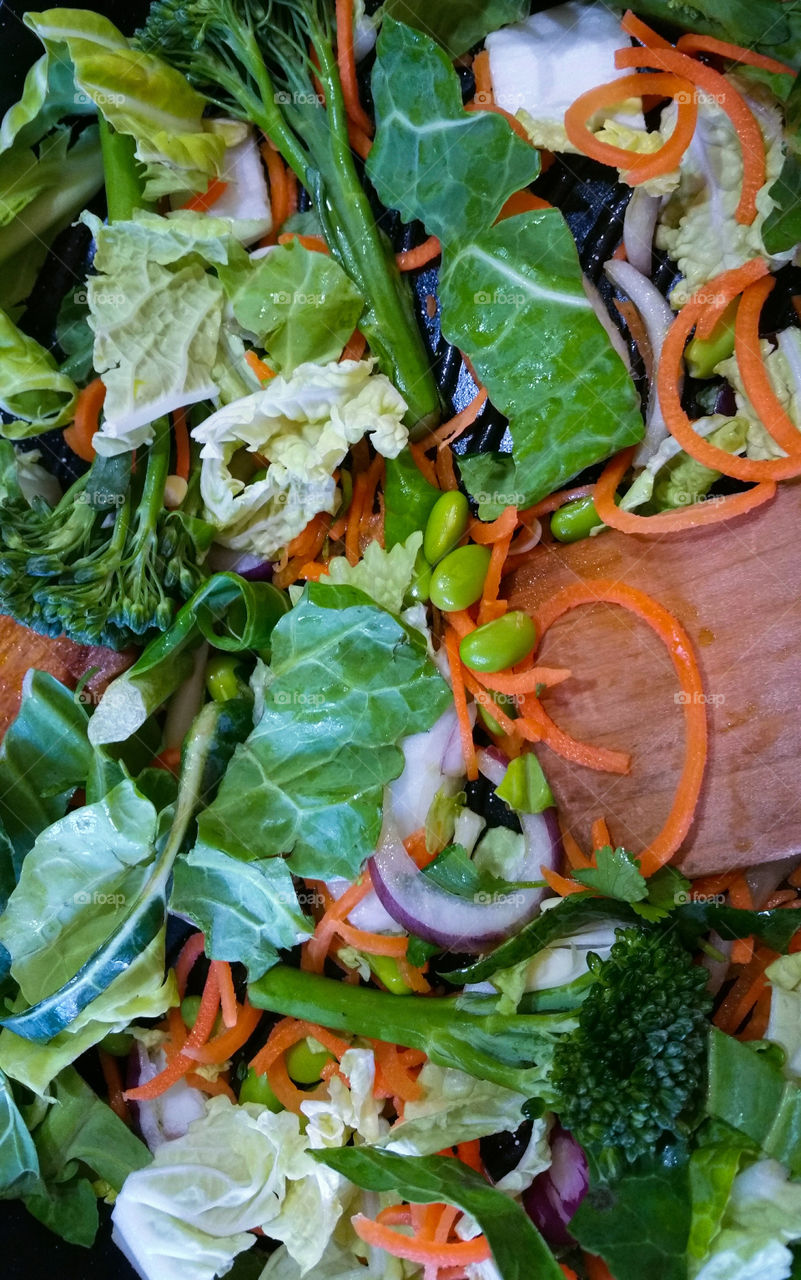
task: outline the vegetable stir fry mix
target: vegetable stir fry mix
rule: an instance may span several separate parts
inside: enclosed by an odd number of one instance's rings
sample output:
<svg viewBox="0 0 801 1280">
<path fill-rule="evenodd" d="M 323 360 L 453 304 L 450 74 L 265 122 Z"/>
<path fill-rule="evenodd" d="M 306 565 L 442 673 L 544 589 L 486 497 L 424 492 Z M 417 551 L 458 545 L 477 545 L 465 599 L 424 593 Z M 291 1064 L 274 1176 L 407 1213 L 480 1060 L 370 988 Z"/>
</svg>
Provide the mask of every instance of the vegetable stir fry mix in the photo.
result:
<svg viewBox="0 0 801 1280">
<path fill-rule="evenodd" d="M 522 1 L 154 0 L 139 29 L 122 32 L 102 13 L 57 7 L 23 19 L 43 47 L 0 131 L 0 612 L 43 635 L 125 652 L 122 675 L 73 689 L 32 668 L 0 754 L 0 1196 L 20 1199 L 45 1228 L 88 1250 L 110 1215 L 115 1241 L 141 1279 L 642 1280 L 788 1280 L 801 1266 L 801 877 L 769 882 L 736 871 L 689 882 L 674 865 L 694 821 L 708 756 L 707 696 L 690 637 L 658 598 L 622 581 L 574 578 L 531 612 L 510 606 L 507 575 L 553 546 L 617 532 L 647 540 L 747 516 L 801 472 L 801 90 L 801 8 L 797 3 L 641 0 L 633 12 L 583 0 L 546 7 Z M 672 660 L 684 730 L 683 765 L 664 826 L 644 848 L 617 848 L 599 811 L 586 849 L 559 818 L 538 745 L 602 776 L 628 772 L 628 754 L 573 737 L 546 710 L 547 690 L 573 676 L 537 656 L 544 634 L 566 613 L 600 601 L 650 631 Z M 584 273 L 571 223 L 541 193 L 557 168 L 605 180 L 620 215 L 597 288 Z M 61 263 L 69 278 L 45 318 L 30 299 Z"/>
</svg>

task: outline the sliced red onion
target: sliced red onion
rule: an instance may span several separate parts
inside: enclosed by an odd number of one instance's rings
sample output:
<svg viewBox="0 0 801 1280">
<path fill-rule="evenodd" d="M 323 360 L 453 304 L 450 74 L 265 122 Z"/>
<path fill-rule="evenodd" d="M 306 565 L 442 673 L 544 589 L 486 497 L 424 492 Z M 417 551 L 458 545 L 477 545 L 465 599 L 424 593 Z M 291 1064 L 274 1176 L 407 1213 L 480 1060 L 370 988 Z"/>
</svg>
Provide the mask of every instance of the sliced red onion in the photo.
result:
<svg viewBox="0 0 801 1280">
<path fill-rule="evenodd" d="M 424 825 L 431 803 L 447 778 L 463 776 L 465 771 L 457 716 L 452 706 L 436 722 L 429 731 L 409 736 L 401 742 L 405 763 L 403 772 L 390 786 L 392 808 L 401 838 L 405 838 Z"/>
<path fill-rule="evenodd" d="M 184 1135 L 193 1121 L 205 1114 L 205 1096 L 182 1079 L 177 1082 L 157 1098 L 129 1103 L 132 1114 L 142 1138 L 152 1153 L 165 1142 Z M 162 1050 L 155 1050 L 152 1057 L 141 1042 L 135 1041 L 128 1063 L 128 1087 L 134 1087 L 146 1083 L 166 1067 L 166 1057 Z"/>
<path fill-rule="evenodd" d="M 614 349 L 620 357 L 629 373 L 631 373 L 631 361 L 626 343 L 620 331 L 612 319 L 599 291 L 586 275 L 582 275 L 582 280 L 584 291 L 596 315 L 607 334 Z"/>
<path fill-rule="evenodd" d="M 541 875 L 540 869 L 543 865 L 555 871 L 559 865 L 562 848 L 561 834 L 555 809 L 549 808 L 541 813 L 535 814 L 517 813 L 526 842 L 525 868 L 518 873 L 519 880 L 539 879 Z M 496 789 L 503 781 L 510 760 L 495 746 L 481 749 L 477 753 L 477 761 L 480 772 Z"/>
<path fill-rule="evenodd" d="M 509 760 L 499 748 L 493 746 L 486 748 L 482 748 L 477 751 L 477 761 L 479 770 L 495 788 L 502 784 L 509 764 Z"/>
<path fill-rule="evenodd" d="M 542 526 L 540 520 L 534 519 L 528 527 L 524 527 L 510 546 L 507 558 L 528 553 L 538 545 L 542 536 Z"/>
<path fill-rule="evenodd" d="M 734 941 L 722 939 L 714 930 L 708 937 L 709 944 L 724 957 L 719 960 L 705 953 L 701 960 L 701 964 L 708 972 L 707 990 L 714 996 L 719 992 L 727 976 L 730 965 L 730 959 Z"/>
<path fill-rule="evenodd" d="M 653 240 L 662 196 L 649 194 L 643 187 L 636 187 L 625 210 L 623 229 L 623 241 L 628 262 L 645 277 L 651 277 Z"/>
<path fill-rule="evenodd" d="M 557 1125 L 550 1135 L 552 1162 L 549 1168 L 537 1176 L 523 1196 L 523 1207 L 550 1245 L 563 1246 L 573 1242 L 567 1227 L 589 1188 L 589 1175 L 587 1161 L 582 1148 L 570 1134 Z"/>
<path fill-rule="evenodd" d="M 643 320 L 653 356 L 654 372 L 658 369 L 665 338 L 674 318 L 674 314 L 666 300 L 649 280 L 629 262 L 613 259 L 604 264 L 604 270 L 609 280 L 635 304 Z M 634 458 L 635 465 L 643 465 L 659 445 L 669 434 L 658 399 L 654 380 L 650 386 L 646 418 L 646 435 Z"/>
<path fill-rule="evenodd" d="M 273 575 L 273 567 L 271 562 L 263 557 L 252 553 L 239 551 L 214 544 L 207 558 L 207 565 L 216 572 L 234 572 L 251 581 L 260 581 L 271 580 Z"/>
<path fill-rule="evenodd" d="M 355 927 L 368 932 L 376 933 L 399 934 L 398 922 L 390 916 L 382 905 L 374 890 L 363 898 L 347 916 L 347 921 Z M 335 899 L 341 896 L 350 886 L 351 882 L 346 879 L 337 877 L 325 882 Z"/>
</svg>

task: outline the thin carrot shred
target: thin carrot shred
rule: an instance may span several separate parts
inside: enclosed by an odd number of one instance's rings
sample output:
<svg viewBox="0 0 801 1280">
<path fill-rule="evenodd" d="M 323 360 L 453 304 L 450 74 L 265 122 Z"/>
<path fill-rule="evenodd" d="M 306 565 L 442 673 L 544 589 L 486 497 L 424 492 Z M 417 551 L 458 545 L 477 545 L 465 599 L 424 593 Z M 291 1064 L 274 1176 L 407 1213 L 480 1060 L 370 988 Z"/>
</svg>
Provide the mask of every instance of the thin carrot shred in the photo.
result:
<svg viewBox="0 0 801 1280">
<path fill-rule="evenodd" d="M 597 850 L 611 844 L 610 833 L 606 821 L 603 817 L 600 817 L 592 823 L 591 832 L 591 837 L 593 849 Z"/>
<path fill-rule="evenodd" d="M 745 393 L 763 424 L 780 447 L 790 455 L 801 451 L 801 434 L 792 419 L 782 405 L 775 392 L 761 352 L 759 333 L 759 321 L 763 307 L 775 284 L 775 276 L 765 276 L 744 290 L 737 309 L 735 324 L 735 354 Z"/>
<path fill-rule="evenodd" d="M 602 163 L 623 169 L 626 181 L 633 185 L 672 172 L 692 141 L 697 119 L 697 95 L 690 79 L 663 70 L 621 77 L 593 88 L 580 95 L 567 110 L 564 118 L 565 130 L 570 141 L 579 151 Z M 602 108 L 615 106 L 630 98 L 644 95 L 673 98 L 677 104 L 676 123 L 667 141 L 655 152 L 639 153 L 607 143 L 597 138 L 587 123 Z M 657 52 L 632 49 L 630 53 L 641 60 L 633 65 L 648 65 L 648 59 L 656 59 Z M 659 51 L 659 56 L 668 56 L 668 51 Z"/>
<path fill-rule="evenodd" d="M 204 952 L 205 939 L 202 932 L 198 932 L 191 935 L 180 951 L 175 967 L 175 972 L 179 998 L 183 999 L 185 994 L 189 975 L 196 962 Z"/>
<path fill-rule="evenodd" d="M 707 726 L 703 683 L 690 639 L 685 630 L 669 611 L 645 593 L 624 583 L 608 580 L 571 583 L 545 602 L 533 617 L 541 637 L 562 614 L 576 607 L 597 602 L 617 605 L 634 613 L 652 629 L 667 647 L 681 686 L 686 739 L 684 763 L 671 810 L 662 829 L 641 855 L 641 870 L 648 877 L 670 859 L 681 845 L 692 823 L 703 780 L 707 754 Z"/>
<path fill-rule="evenodd" d="M 367 347 L 367 342 L 365 337 L 357 328 L 348 340 L 340 356 L 340 362 L 351 360 L 357 361 L 362 359 Z"/>
<path fill-rule="evenodd" d="M 291 195 L 286 167 L 278 151 L 268 139 L 260 146 L 260 152 L 267 170 L 272 218 L 272 230 L 266 242 L 276 242 L 279 231 L 289 216 Z"/>
<path fill-rule="evenodd" d="M 268 366 L 252 349 L 245 352 L 245 359 L 248 364 L 260 382 L 266 382 L 276 376 L 275 371 Z"/>
<path fill-rule="evenodd" d="M 744 98 L 722 75 L 706 65 L 674 49 L 660 47 L 640 50 L 632 48 L 618 50 L 614 58 L 617 68 L 632 68 L 655 67 L 684 78 L 693 86 L 713 96 L 715 101 L 728 116 L 740 142 L 743 164 L 743 178 L 740 197 L 735 214 L 736 220 L 743 225 L 750 225 L 757 215 L 756 197 L 766 180 L 766 164 L 765 145 L 757 120 Z M 680 115 L 683 103 L 679 100 L 678 107 Z M 670 141 L 680 128 L 677 124 Z"/>
<path fill-rule="evenodd" d="M 116 1057 L 108 1053 L 101 1048 L 98 1053 L 107 1093 L 107 1102 L 111 1109 L 127 1126 L 131 1126 L 131 1118 L 123 1090 L 119 1063 Z"/>
<path fill-rule="evenodd" d="M 493 103 L 480 103 L 475 100 L 466 104 L 464 110 L 471 113 L 481 111 L 490 111 L 499 115 L 506 120 L 510 127 L 522 140 L 531 145 L 531 140 L 524 126 L 515 116 Z"/>
<path fill-rule="evenodd" d="M 742 939 L 738 939 L 733 943 L 731 955 L 731 963 L 737 965 L 747 965 L 751 960 L 754 953 L 754 941 L 752 937 Z"/>
<path fill-rule="evenodd" d="M 513 696 L 535 693 L 540 686 L 552 687 L 563 682 L 572 675 L 570 669 L 536 666 L 516 674 L 499 673 L 489 674 L 475 672 L 476 679 L 485 687 L 493 691 Z M 450 622 L 455 615 L 449 615 Z"/>
<path fill-rule="evenodd" d="M 603 1259 L 597 1256 L 586 1253 L 584 1253 L 584 1261 L 587 1272 L 588 1280 L 615 1280 L 607 1265 Z"/>
<path fill-rule="evenodd" d="M 586 886 L 567 878 L 547 867 L 541 865 L 540 870 L 543 878 L 554 893 L 561 897 L 566 897 L 581 892 L 586 892 Z"/>
<path fill-rule="evenodd" d="M 187 408 L 180 408 L 173 411 L 171 415 L 175 444 L 175 473 L 187 482 L 189 477 L 191 457 L 189 435 L 187 424 Z"/>
<path fill-rule="evenodd" d="M 372 133 L 373 128 L 371 120 L 362 107 L 359 96 L 353 39 L 353 0 L 336 0 L 336 54 L 343 99 L 347 116 L 361 130 L 369 137 Z"/>
<path fill-rule="evenodd" d="M 582 766 L 601 772 L 624 774 L 628 773 L 631 761 L 628 753 L 609 748 L 594 746 L 576 739 L 557 726 L 534 695 L 526 695 L 521 704 L 522 715 L 514 724 L 517 733 L 533 742 L 543 741 L 553 750 L 564 758 Z"/>
<path fill-rule="evenodd" d="M 279 1101 L 288 1109 L 300 1114 L 301 1102 L 324 1096 L 327 1087 L 324 1081 L 315 1089 L 306 1091 L 298 1089 L 290 1079 L 284 1060 L 286 1051 L 301 1040 L 310 1035 L 339 1060 L 350 1046 L 330 1031 L 315 1024 L 290 1018 L 283 1018 L 274 1026 L 266 1043 L 248 1064 L 259 1074 L 266 1074 L 270 1085 Z"/>
<path fill-rule="evenodd" d="M 397 1097 L 405 1101 L 417 1101 L 423 1096 L 422 1087 L 400 1056 L 397 1045 L 377 1040 L 371 1040 L 376 1064 L 380 1071 L 384 1083 L 390 1091 L 389 1096 Z"/>
<path fill-rule="evenodd" d="M 392 1256 L 421 1264 L 436 1263 L 442 1267 L 471 1265 L 489 1260 L 491 1253 L 486 1238 L 482 1235 L 471 1240 L 448 1243 L 431 1242 L 404 1235 L 358 1213 L 351 1221 L 356 1234 L 366 1243 L 374 1247 L 382 1248 Z"/>
<path fill-rule="evenodd" d="M 497 539 L 492 546 L 490 561 L 484 583 L 477 621 L 480 626 L 503 615 L 508 609 L 507 601 L 498 599 L 504 567 L 513 535 L 513 530 L 504 536 Z"/>
<path fill-rule="evenodd" d="M 278 235 L 277 242 L 280 246 L 296 240 L 307 250 L 324 254 L 331 254 L 327 244 L 323 238 L 319 236 L 307 234 L 300 234 L 296 232 L 286 232 Z"/>
<path fill-rule="evenodd" d="M 766 481 L 742 492 L 723 497 L 707 498 L 680 509 L 663 511 L 647 516 L 619 509 L 614 500 L 618 485 L 629 468 L 635 451 L 632 447 L 610 459 L 596 483 L 593 500 L 599 517 L 607 526 L 625 533 L 654 537 L 730 520 L 753 510 L 774 498 L 777 486 L 771 481 Z"/>
<path fill-rule="evenodd" d="M 344 921 L 339 921 L 336 926 L 336 931 L 345 943 L 369 954 L 380 955 L 397 958 L 405 958 L 408 945 L 408 937 L 404 935 L 393 935 L 383 934 L 362 930 L 348 924 Z"/>
<path fill-rule="evenodd" d="M 225 961 L 214 960 L 210 963 L 215 966 L 220 990 L 222 1019 L 225 1027 L 230 1029 L 235 1027 L 238 1019 L 238 1008 L 230 964 Z"/>
<path fill-rule="evenodd" d="M 438 488 L 438 480 L 436 470 L 434 464 L 427 456 L 425 446 L 419 443 L 410 442 L 408 447 L 411 456 L 418 470 L 425 480 L 434 487 Z"/>
<path fill-rule="evenodd" d="M 458 488 L 458 481 L 456 476 L 453 451 L 448 445 L 437 450 L 435 463 L 438 483 L 440 488 L 444 491 L 452 491 Z"/>
<path fill-rule="evenodd" d="M 209 1039 L 220 1003 L 220 991 L 217 971 L 212 963 L 209 969 L 196 1021 L 185 1042 L 184 1048 L 199 1048 Z M 184 1053 L 180 1051 L 168 1064 L 165 1069 L 143 1085 L 127 1091 L 124 1096 L 126 1100 L 146 1100 L 159 1096 L 195 1067 L 193 1060 Z"/>
<path fill-rule="evenodd" d="M 647 47 L 670 48 L 674 47 L 669 40 L 660 35 L 629 9 L 621 20 L 621 26 L 626 33 L 636 39 L 643 45 Z"/>
<path fill-rule="evenodd" d="M 493 103 L 494 97 L 490 65 L 489 51 L 484 49 L 473 58 L 472 69 L 475 85 L 475 92 L 474 101 L 480 105 L 488 105 Z"/>
<path fill-rule="evenodd" d="M 215 178 L 210 181 L 206 190 L 194 196 L 181 207 L 187 211 L 207 212 L 221 197 L 228 186 L 227 182 L 219 178 Z"/>
<path fill-rule="evenodd" d="M 519 513 L 519 520 L 521 524 L 525 524 L 544 515 L 549 514 L 570 502 L 591 495 L 594 490 L 594 485 L 590 484 L 575 486 L 555 493 Z"/>
<path fill-rule="evenodd" d="M 185 1077 L 187 1083 L 202 1092 L 210 1096 L 217 1096 L 222 1095 L 227 1097 L 234 1104 L 238 1101 L 231 1087 L 222 1075 L 213 1080 L 211 1080 L 196 1072 L 189 1072 Z"/>
<path fill-rule="evenodd" d="M 776 74 L 787 74 L 792 76 L 796 74 L 794 68 L 773 58 L 757 53 L 742 46 L 712 37 L 693 33 L 686 33 L 680 37 L 676 44 L 678 50 L 687 54 L 710 53 L 732 61 L 751 66 Z"/>
<path fill-rule="evenodd" d="M 504 204 L 497 218 L 496 223 L 525 212 L 530 212 L 553 208 L 549 202 L 534 194 L 527 189 L 523 189 L 509 197 Z"/>
<path fill-rule="evenodd" d="M 591 859 L 585 854 L 572 834 L 566 828 L 560 817 L 560 828 L 562 844 L 567 861 L 571 869 L 588 869 L 593 865 Z"/>
<path fill-rule="evenodd" d="M 465 679 L 459 654 L 457 635 L 451 628 L 447 628 L 445 639 L 446 651 L 452 683 L 455 709 L 457 714 L 466 773 L 468 780 L 475 780 L 478 776 L 478 767 L 470 720 L 468 712 L 465 685 Z"/>
<path fill-rule="evenodd" d="M 467 406 L 452 418 L 435 429 L 426 442 L 426 447 L 430 447 L 435 443 L 440 450 L 450 445 L 463 434 L 466 429 L 473 424 L 487 401 L 487 391 L 483 388 L 479 388 L 477 394 Z"/>
<path fill-rule="evenodd" d="M 712 280 L 689 301 L 700 303 L 700 310 L 696 322 L 696 337 L 709 338 L 723 314 L 735 299 L 749 286 L 769 273 L 769 266 L 763 258 L 758 257 L 749 260 L 739 267 L 726 270 Z"/>
<path fill-rule="evenodd" d="M 243 1005 L 237 1006 L 235 1023 L 227 1030 L 212 1038 L 203 1046 L 197 1049 L 184 1047 L 184 1052 L 196 1062 L 214 1064 L 226 1061 L 245 1044 L 257 1027 L 263 1015 L 263 1011 L 253 1006 L 246 1000 Z"/>
<path fill-rule="evenodd" d="M 407 272 L 421 268 L 441 255 L 441 244 L 436 236 L 431 235 L 423 242 L 414 248 L 397 253 L 396 260 L 400 272 Z"/>
<path fill-rule="evenodd" d="M 106 394 L 106 387 L 100 377 L 94 379 L 78 393 L 75 405 L 75 414 L 73 423 L 63 430 L 63 439 L 70 449 L 84 461 L 92 462 L 96 454 L 92 443 L 92 437 L 99 428 L 99 418 Z"/>
<path fill-rule="evenodd" d="M 511 505 L 506 507 L 502 515 L 492 522 L 472 521 L 469 528 L 469 535 L 474 542 L 483 545 L 491 545 L 510 536 L 516 528 L 518 523 L 518 513 L 516 507 Z"/>
</svg>

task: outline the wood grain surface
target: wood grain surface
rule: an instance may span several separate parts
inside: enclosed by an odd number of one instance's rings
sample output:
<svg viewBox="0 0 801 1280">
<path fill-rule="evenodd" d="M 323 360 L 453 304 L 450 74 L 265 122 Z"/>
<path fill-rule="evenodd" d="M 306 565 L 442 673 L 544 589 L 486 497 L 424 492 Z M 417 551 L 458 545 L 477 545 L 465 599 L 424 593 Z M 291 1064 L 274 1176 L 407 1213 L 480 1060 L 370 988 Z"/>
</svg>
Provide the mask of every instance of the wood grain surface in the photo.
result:
<svg viewBox="0 0 801 1280">
<path fill-rule="evenodd" d="M 21 695 L 23 678 L 28 669 L 37 669 L 47 671 L 68 686 L 74 688 L 83 674 L 91 668 L 98 668 L 86 684 L 87 696 L 98 697 L 111 679 L 132 664 L 136 654 L 136 650 L 128 650 L 118 653 L 103 647 L 78 645 L 63 636 L 54 638 L 45 637 L 15 623 L 12 619 L 0 615 L 0 738 L 17 712 Z"/>
<path fill-rule="evenodd" d="M 710 733 L 709 763 L 695 822 L 677 863 L 690 875 L 721 871 L 801 854 L 801 484 L 784 485 L 770 504 L 741 520 L 648 540 L 611 531 L 573 545 L 544 544 L 504 584 L 513 608 L 531 608 L 573 578 L 614 578 L 649 592 L 679 617 L 692 637 L 703 675 Z M 668 811 L 683 757 L 683 728 L 676 677 L 664 646 L 644 624 L 620 608 L 600 604 L 576 609 L 553 625 L 541 648 L 543 662 L 572 668 L 572 678 L 544 695 L 543 704 L 558 724 L 582 739 L 632 752 L 631 774 L 619 778 L 569 764 L 543 746 L 536 748 L 568 827 L 587 849 L 591 820 L 605 815 L 613 839 L 636 853 L 658 832 Z"/>
</svg>

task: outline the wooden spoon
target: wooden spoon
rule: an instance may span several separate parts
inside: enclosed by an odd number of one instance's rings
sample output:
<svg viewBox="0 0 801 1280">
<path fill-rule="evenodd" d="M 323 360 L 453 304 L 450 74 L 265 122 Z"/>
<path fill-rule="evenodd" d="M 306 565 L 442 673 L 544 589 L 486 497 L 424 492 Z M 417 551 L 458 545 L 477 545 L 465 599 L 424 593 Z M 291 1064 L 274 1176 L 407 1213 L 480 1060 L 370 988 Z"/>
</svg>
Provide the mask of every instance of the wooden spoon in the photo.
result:
<svg viewBox="0 0 801 1280">
<path fill-rule="evenodd" d="M 609 531 L 572 545 L 542 544 L 506 582 L 512 608 L 530 609 L 572 579 L 612 578 L 643 589 L 669 608 L 690 632 L 702 670 L 710 729 L 708 768 L 693 828 L 675 861 L 689 876 L 725 871 L 801 855 L 801 482 L 782 485 L 774 501 L 747 517 L 683 533 L 648 539 Z M 573 678 L 543 695 L 543 704 L 556 722 L 581 740 L 631 751 L 631 774 L 615 777 L 570 764 L 542 745 L 536 749 L 568 828 L 588 850 L 590 823 L 601 815 L 608 820 L 612 840 L 637 853 L 661 828 L 672 799 L 683 756 L 682 715 L 674 669 L 663 646 L 647 627 L 621 608 L 599 604 L 575 610 L 552 625 L 542 645 L 542 662 L 571 668 Z"/>
</svg>

